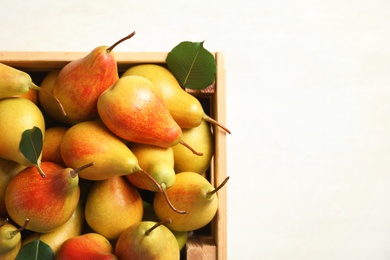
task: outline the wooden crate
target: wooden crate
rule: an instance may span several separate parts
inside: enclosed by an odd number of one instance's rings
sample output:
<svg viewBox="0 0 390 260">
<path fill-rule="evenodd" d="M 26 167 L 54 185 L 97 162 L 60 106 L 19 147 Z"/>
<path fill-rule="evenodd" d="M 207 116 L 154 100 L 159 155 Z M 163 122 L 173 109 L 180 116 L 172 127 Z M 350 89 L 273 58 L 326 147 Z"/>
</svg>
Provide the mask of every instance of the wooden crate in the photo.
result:
<svg viewBox="0 0 390 260">
<path fill-rule="evenodd" d="M 222 260 L 227 259 L 227 220 L 226 187 L 218 191 L 219 203 L 219 208 L 215 217 L 211 223 L 199 233 L 195 232 L 190 238 L 187 244 L 183 258 L 194 260 L 201 259 L 205 259 L 209 260 L 216 259 Z M 35 83 L 39 85 L 40 81 L 50 71 L 54 69 L 60 69 L 66 64 L 71 61 L 85 56 L 87 52 L 0 52 L 0 62 L 9 65 L 27 72 L 33 77 Z M 200 91 L 189 91 L 200 99 L 207 99 L 209 106 L 207 112 L 216 120 L 225 125 L 226 119 L 225 109 L 226 105 L 225 93 L 226 78 L 224 55 L 220 52 L 214 53 L 217 65 L 217 72 L 215 84 L 204 90 Z M 215 126 L 215 153 L 209 173 L 211 183 L 215 186 L 221 183 L 226 177 L 226 133 Z M 119 71 L 123 71 L 131 65 L 143 63 L 150 63 L 165 64 L 165 59 L 168 52 L 127 52 L 123 53 L 117 52 L 116 55 Z"/>
</svg>

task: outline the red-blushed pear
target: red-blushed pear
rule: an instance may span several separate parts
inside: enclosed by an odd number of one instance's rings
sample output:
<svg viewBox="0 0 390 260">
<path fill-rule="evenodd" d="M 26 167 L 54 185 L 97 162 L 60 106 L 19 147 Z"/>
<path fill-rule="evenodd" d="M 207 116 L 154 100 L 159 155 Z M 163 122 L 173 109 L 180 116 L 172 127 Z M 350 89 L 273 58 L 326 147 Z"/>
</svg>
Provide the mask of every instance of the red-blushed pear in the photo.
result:
<svg viewBox="0 0 390 260">
<path fill-rule="evenodd" d="M 108 179 L 94 182 L 87 196 L 85 207 L 85 219 L 91 229 L 102 235 L 111 241 L 113 241 L 117 239 L 123 230 L 124 230 L 129 226 L 142 220 L 143 212 L 143 207 L 142 198 L 137 188 L 132 185 L 122 176 L 113 176 Z"/>
<path fill-rule="evenodd" d="M 174 185 L 165 191 L 173 203 L 186 210 L 187 214 L 172 214 L 171 210 L 169 210 L 164 198 L 159 192 L 155 195 L 153 204 L 156 216 L 160 219 L 171 219 L 172 223 L 166 225 L 170 230 L 181 231 L 193 231 L 201 228 L 207 225 L 214 217 L 218 208 L 218 198 L 216 192 L 227 182 L 228 178 L 215 189 L 208 180 L 198 173 L 192 172 L 182 172 L 176 174 L 176 180 Z"/>
<path fill-rule="evenodd" d="M 97 108 L 100 118 L 109 129 L 120 138 L 131 142 L 147 144 L 158 146 L 165 148 L 171 147 L 180 143 L 191 149 L 182 139 L 182 130 L 172 117 L 159 93 L 152 82 L 144 77 L 136 76 L 126 76 L 121 78 L 113 85 L 101 94 L 98 100 Z M 194 154 L 198 152 L 193 150 Z"/>
<path fill-rule="evenodd" d="M 77 168 L 91 161 L 95 162 L 94 168 L 86 169 L 79 173 L 79 177 L 83 179 L 95 181 L 108 179 L 113 176 L 120 176 L 132 174 L 136 172 L 142 172 L 155 186 L 159 192 L 163 192 L 163 188 L 151 175 L 140 167 L 136 156 L 122 140 L 114 134 L 98 119 L 97 120 L 81 122 L 69 128 L 63 137 L 60 146 L 61 154 L 66 166 L 72 168 Z M 178 210 L 168 201 L 174 211 L 182 212 Z"/>
<path fill-rule="evenodd" d="M 69 128 L 63 137 L 60 146 L 61 155 L 67 167 L 76 168 L 92 161 L 96 162 L 94 166 L 79 173 L 80 178 L 91 180 L 103 180 L 112 176 L 132 174 L 133 172 L 142 170 L 138 164 L 138 160 L 132 152 L 120 138 L 115 135 L 99 120 L 92 120 L 79 123 Z"/>
<path fill-rule="evenodd" d="M 50 162 L 42 162 L 41 166 L 46 174 L 45 179 L 40 175 L 36 167 L 30 167 L 26 168 L 13 177 L 6 187 L 5 202 L 7 211 L 11 219 L 20 226 L 24 223 L 27 217 L 30 221 L 26 229 L 41 233 L 46 233 L 52 231 L 67 222 L 75 211 L 79 201 L 80 193 L 80 189 L 78 183 L 78 172 L 85 168 L 93 165 L 93 162 L 77 169 L 65 168 L 63 166 Z"/>
<path fill-rule="evenodd" d="M 79 236 L 74 237 L 67 240 L 63 243 L 58 251 L 56 256 L 56 260 L 84 259 L 87 260 L 115 260 L 119 258 L 113 254 L 113 248 L 108 239 L 101 235 L 97 233 L 86 233 Z"/>
<path fill-rule="evenodd" d="M 63 242 L 70 238 L 81 235 L 84 225 L 85 220 L 84 215 L 84 207 L 80 202 L 79 204 L 69 220 L 64 224 L 52 231 L 47 233 L 41 233 L 33 232 L 24 237 L 22 243 L 22 247 L 29 243 L 34 241 L 38 239 L 43 242 L 47 244 L 53 251 L 55 256 L 58 251 L 59 247 L 61 246 Z"/>
<path fill-rule="evenodd" d="M 17 229 L 12 223 L 10 223 L 8 218 L 4 219 L 0 217 L 0 259 L 15 259 L 21 247 L 22 243 L 22 239 L 21 232 L 25 229 L 29 222 L 29 219 L 25 219 L 24 225 Z"/>
<path fill-rule="evenodd" d="M 88 54 L 80 59 L 74 60 L 64 66 L 59 73 L 54 84 L 53 93 L 61 102 L 69 118 L 74 121 L 79 122 L 93 119 L 98 117 L 96 106 L 97 99 L 102 92 L 116 82 L 119 78 L 116 59 L 113 50 L 118 44 L 132 37 L 136 33 L 134 32 L 123 38 L 111 46 L 99 46 L 94 49 Z"/>
<path fill-rule="evenodd" d="M 160 222 L 146 221 L 139 222 L 132 225 L 123 231 L 117 241 L 115 248 L 115 255 L 117 255 L 119 259 L 145 259 L 168 260 L 176 260 L 180 259 L 180 251 L 178 243 L 174 235 L 164 224 L 170 223 L 170 220 L 164 220 Z"/>
<path fill-rule="evenodd" d="M 19 172 L 25 168 L 26 168 L 26 166 L 21 165 L 15 162 L 1 158 L 0 159 L 0 217 L 8 217 L 8 215 L 5 204 L 5 194 L 6 188 L 11 179 Z"/>
<path fill-rule="evenodd" d="M 206 121 L 215 124 L 228 133 L 231 132 L 225 127 L 213 119 L 205 113 L 199 100 L 194 96 L 184 90 L 175 77 L 166 67 L 156 64 L 140 64 L 131 67 L 124 72 L 121 77 L 133 75 L 143 76 L 153 82 L 160 92 L 163 99 L 171 115 L 181 128 L 192 128 L 198 126 L 202 121 Z"/>
</svg>

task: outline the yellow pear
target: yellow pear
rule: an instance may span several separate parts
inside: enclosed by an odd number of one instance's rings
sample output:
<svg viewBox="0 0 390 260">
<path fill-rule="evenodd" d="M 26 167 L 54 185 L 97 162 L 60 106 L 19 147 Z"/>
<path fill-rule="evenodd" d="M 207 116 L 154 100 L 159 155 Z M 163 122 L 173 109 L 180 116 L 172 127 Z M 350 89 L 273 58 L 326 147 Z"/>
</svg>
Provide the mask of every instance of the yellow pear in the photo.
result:
<svg viewBox="0 0 390 260">
<path fill-rule="evenodd" d="M 147 172 L 160 184 L 163 189 L 167 189 L 173 185 L 175 180 L 174 161 L 173 151 L 171 147 L 165 148 L 160 147 L 152 145 L 143 144 L 139 143 L 130 143 L 128 146 L 137 158 L 140 166 L 143 170 Z M 132 184 L 138 188 L 158 192 L 159 190 L 153 182 L 142 172 L 136 172 L 125 176 Z M 185 146 L 179 145 L 180 146 L 189 151 Z M 191 155 L 193 153 L 190 151 Z M 200 156 L 194 155 L 200 157 Z"/>
<path fill-rule="evenodd" d="M 111 240 L 116 240 L 124 229 L 125 229 L 129 226 L 142 220 L 143 212 L 143 204 L 141 196 L 137 189 L 132 185 L 122 176 L 114 176 L 105 180 L 97 181 L 93 184 L 86 199 L 85 210 L 85 218 L 89 226 L 96 232 Z"/>
<path fill-rule="evenodd" d="M 63 242 L 70 238 L 81 235 L 83 229 L 84 223 L 84 208 L 82 204 L 79 204 L 70 219 L 65 223 L 59 227 L 52 231 L 48 233 L 41 233 L 33 232 L 23 239 L 22 247 L 23 246 L 37 239 L 47 244 L 52 250 L 55 255 Z"/>
<path fill-rule="evenodd" d="M 26 166 L 21 165 L 15 162 L 1 158 L 0 159 L 0 216 L 3 217 L 8 217 L 8 215 L 5 204 L 5 196 L 6 188 L 11 179 L 19 172 L 25 168 L 26 168 Z"/>
<path fill-rule="evenodd" d="M 0 131 L 1 135 L 0 142 L 0 157 L 14 161 L 25 166 L 35 166 L 35 164 L 28 160 L 22 153 L 19 148 L 19 146 L 23 132 L 34 127 L 38 127 L 42 131 L 43 137 L 45 132 L 45 123 L 44 118 L 38 106 L 28 99 L 17 97 L 0 99 Z"/>
<path fill-rule="evenodd" d="M 210 164 L 212 158 L 214 154 L 214 140 L 212 131 L 209 123 L 203 120 L 200 125 L 193 128 L 183 129 L 183 139 L 184 139 L 191 143 L 194 149 L 203 153 L 203 156 L 197 156 L 183 147 L 178 145 L 172 147 L 174 155 L 174 166 L 175 172 L 187 172 L 185 171 L 196 172 L 202 174 L 206 171 Z"/>
<path fill-rule="evenodd" d="M 63 137 L 68 129 L 68 127 L 62 126 L 55 126 L 53 127 L 47 128 L 45 132 L 45 139 L 43 143 L 42 154 L 42 161 L 48 161 L 57 163 L 63 165 L 65 165 L 61 155 L 60 148 L 60 144 L 62 140 Z"/>
<path fill-rule="evenodd" d="M 136 65 L 129 68 L 123 73 L 121 77 L 134 75 L 143 77 L 149 79 L 156 87 L 160 92 L 163 99 L 170 113 L 173 118 L 181 128 L 191 128 L 199 125 L 204 120 L 211 122 L 217 125 L 227 132 L 230 133 L 228 129 L 220 124 L 205 113 L 201 104 L 198 99 L 184 90 L 175 77 L 166 67 L 156 64 L 139 64 L 141 65 Z"/>
</svg>

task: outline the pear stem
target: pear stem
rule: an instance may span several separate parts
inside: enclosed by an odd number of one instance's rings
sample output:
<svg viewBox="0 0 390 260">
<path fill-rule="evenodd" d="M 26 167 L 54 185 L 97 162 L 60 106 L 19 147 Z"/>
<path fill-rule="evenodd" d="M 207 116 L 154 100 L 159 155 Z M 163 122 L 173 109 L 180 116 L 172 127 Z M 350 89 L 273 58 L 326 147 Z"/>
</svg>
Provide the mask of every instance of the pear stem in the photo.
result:
<svg viewBox="0 0 390 260">
<path fill-rule="evenodd" d="M 195 151 L 192 147 L 185 142 L 186 141 L 181 140 L 180 143 L 181 144 L 187 148 L 196 155 L 201 156 L 203 156 L 203 153 Z"/>
<path fill-rule="evenodd" d="M 166 195 L 165 189 L 163 189 L 161 185 L 147 172 L 142 169 L 141 168 L 141 172 L 144 174 L 154 183 L 160 193 L 161 192 L 163 194 L 170 208 L 176 212 L 176 213 L 183 214 L 187 214 L 187 212 L 182 210 L 179 210 L 174 207 L 169 199 L 167 193 Z"/>
<path fill-rule="evenodd" d="M 24 230 L 24 228 L 25 230 L 30 220 L 27 217 L 25 221 L 25 222 L 19 229 L 9 232 L 9 238 L 11 239 L 18 233 Z"/>
<path fill-rule="evenodd" d="M 230 176 L 226 177 L 222 183 L 216 188 L 214 190 L 210 191 L 207 193 L 207 197 L 211 197 L 213 195 L 219 190 L 226 184 L 230 177 L 228 177 Z"/>
<path fill-rule="evenodd" d="M 46 176 L 46 174 L 45 174 L 40 166 L 40 164 L 37 164 L 35 165 L 38 171 L 42 178 L 45 178 Z"/>
<path fill-rule="evenodd" d="M 165 219 L 167 220 L 163 220 L 159 222 L 158 222 L 150 228 L 145 232 L 145 235 L 148 236 L 153 230 L 162 225 L 169 224 L 173 223 L 172 222 L 171 219 Z"/>
<path fill-rule="evenodd" d="M 135 35 L 135 31 L 133 32 L 127 36 L 121 39 L 108 48 L 107 49 L 106 51 L 109 53 L 118 45 L 124 41 L 129 39 L 133 37 Z"/>
<path fill-rule="evenodd" d="M 226 128 L 226 127 L 222 125 L 217 121 L 209 116 L 205 114 L 203 117 L 203 121 L 204 120 L 215 125 L 216 125 L 221 128 L 226 132 L 230 134 L 231 134 L 230 130 Z"/>
<path fill-rule="evenodd" d="M 0 227 L 4 226 L 5 224 L 9 223 L 9 218 L 7 218 L 3 221 L 4 222 L 0 224 Z"/>
<path fill-rule="evenodd" d="M 94 165 L 95 163 L 96 162 L 93 162 L 89 163 L 77 168 L 70 171 L 70 176 L 73 178 L 77 176 L 79 172 L 85 169 Z"/>
<path fill-rule="evenodd" d="M 42 88 L 38 86 L 33 83 L 30 85 L 30 89 L 32 89 L 43 92 L 49 95 L 53 98 L 60 109 L 64 117 L 65 116 L 67 115 L 62 104 L 56 96 L 50 92 L 45 89 Z"/>
</svg>

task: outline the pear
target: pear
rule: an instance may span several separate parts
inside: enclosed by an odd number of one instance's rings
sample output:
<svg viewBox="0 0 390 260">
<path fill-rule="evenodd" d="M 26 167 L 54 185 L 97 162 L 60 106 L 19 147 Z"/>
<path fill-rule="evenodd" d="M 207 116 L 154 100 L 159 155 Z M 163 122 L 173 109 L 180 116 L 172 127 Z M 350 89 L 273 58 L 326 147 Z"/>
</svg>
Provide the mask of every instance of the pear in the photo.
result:
<svg viewBox="0 0 390 260">
<path fill-rule="evenodd" d="M 31 101 L 27 99 L 18 97 L 0 99 L 0 132 L 3 136 L 0 140 L 0 157 L 5 159 L 14 161 L 25 166 L 35 166 L 35 164 L 27 159 L 20 150 L 19 147 L 23 132 L 34 127 L 38 127 L 42 131 L 43 137 L 45 132 L 45 123 L 44 118 L 39 108 Z"/>
<path fill-rule="evenodd" d="M 54 162 L 61 165 L 65 166 L 65 164 L 62 158 L 60 150 L 60 144 L 62 140 L 63 137 L 69 128 L 65 126 L 55 126 L 53 127 L 47 128 L 45 131 L 45 138 L 43 143 L 42 152 L 42 161 L 47 161 Z"/>
<path fill-rule="evenodd" d="M 28 73 L 2 63 L 0 63 L 0 99 L 5 98 L 23 95 L 26 95 L 31 89 L 46 92 L 45 90 L 40 88 L 33 82 L 31 77 Z M 53 95 L 49 94 L 56 103 L 61 110 L 62 114 L 64 115 L 66 114 L 60 101 Z"/>
<path fill-rule="evenodd" d="M 133 33 L 123 38 L 111 46 L 99 46 L 94 49 L 84 57 L 72 61 L 64 66 L 59 73 L 54 84 L 53 93 L 61 102 L 69 118 L 77 122 L 80 122 L 94 119 L 98 117 L 96 106 L 97 100 L 101 93 L 117 81 L 119 76 L 118 74 L 116 58 L 113 49 L 120 43 L 132 37 L 135 33 Z"/>
<path fill-rule="evenodd" d="M 218 187 L 214 188 L 208 180 L 198 173 L 192 172 L 182 172 L 176 174 L 176 180 L 174 185 L 166 191 L 167 194 L 170 198 L 171 202 L 186 210 L 187 214 L 173 214 L 165 200 L 164 196 L 159 193 L 155 195 L 153 204 L 155 213 L 159 219 L 171 219 L 172 223 L 166 225 L 169 229 L 177 231 L 193 231 L 201 228 L 207 225 L 214 217 L 218 208 L 218 198 L 216 193 L 226 182 L 228 178 Z"/>
<path fill-rule="evenodd" d="M 20 95 L 15 95 L 18 97 L 20 97 L 25 98 L 30 100 L 37 105 L 38 105 L 38 96 L 39 96 L 38 92 L 41 93 L 43 91 L 38 91 L 35 89 L 30 89 L 29 91 L 25 93 Z M 54 102 L 54 103 L 58 109 L 60 109 L 59 108 L 56 102 Z M 52 97 L 51 98 L 53 101 Z"/>
<path fill-rule="evenodd" d="M 93 165 L 92 163 L 76 169 L 66 168 L 53 162 L 42 162 L 41 165 L 46 174 L 46 179 L 40 176 L 36 167 L 30 167 L 26 168 L 13 177 L 6 187 L 5 202 L 7 211 L 11 219 L 18 225 L 23 225 L 26 218 L 31 219 L 27 229 L 35 232 L 44 233 L 50 232 L 59 227 L 69 220 L 76 209 L 79 201 L 80 191 L 77 173 L 85 167 Z"/>
<path fill-rule="evenodd" d="M 153 82 L 156 87 L 158 88 L 165 103 L 171 115 L 181 128 L 192 128 L 197 126 L 204 120 L 217 125 L 225 131 L 230 133 L 229 129 L 220 124 L 205 113 L 201 104 L 198 99 L 184 90 L 175 77 L 166 67 L 158 64 L 139 64 L 129 68 L 123 73 L 121 77 L 136 75 L 146 78 Z"/>
<path fill-rule="evenodd" d="M 34 232 L 23 238 L 22 247 L 29 243 L 38 239 L 43 242 L 47 244 L 52 250 L 55 256 L 58 251 L 59 247 L 68 239 L 77 236 L 81 235 L 84 224 L 84 209 L 83 205 L 79 203 L 76 209 L 69 220 L 65 223 L 59 227 L 52 231 L 47 233 L 40 233 Z"/>
<path fill-rule="evenodd" d="M 21 232 L 25 229 L 29 222 L 29 219 L 26 219 L 24 223 L 20 228 L 16 228 L 12 223 L 9 223 L 9 219 L 4 219 L 0 218 L 0 259 L 15 259 L 21 247 L 22 243 L 22 239 Z"/>
<path fill-rule="evenodd" d="M 85 170 L 79 173 L 80 178 L 91 180 L 103 180 L 116 175 L 126 175 L 142 170 L 138 164 L 138 160 L 132 152 L 121 139 L 116 136 L 99 120 L 92 120 L 79 123 L 69 128 L 63 137 L 60 146 L 61 155 L 66 165 L 72 168 L 76 168 L 89 162 L 94 161 L 95 163 L 94 167 Z"/>
<path fill-rule="evenodd" d="M 173 185 L 175 181 L 174 160 L 174 156 L 173 151 L 171 147 L 165 148 L 160 147 L 151 145 L 136 143 L 127 144 L 131 150 L 137 158 L 140 166 L 143 170 L 147 172 L 160 184 L 163 189 L 167 189 Z M 126 175 L 126 177 L 132 184 L 138 188 L 158 192 L 158 189 L 150 179 L 141 172 L 136 172 L 132 174 Z"/>
<path fill-rule="evenodd" d="M 109 241 L 103 236 L 97 233 L 89 232 L 91 233 L 86 233 L 79 236 L 74 237 L 67 240 L 63 243 L 58 251 L 56 256 L 56 260 L 82 259 L 107 260 L 114 260 L 118 259 L 113 253 L 113 248 Z"/>
<path fill-rule="evenodd" d="M 27 167 L 22 165 L 21 165 L 15 162 L 0 158 L 0 216 L 4 217 L 8 217 L 8 215 L 5 204 L 5 194 L 6 188 L 11 179 L 19 172 L 25 168 Z"/>
<path fill-rule="evenodd" d="M 115 250 L 115 255 L 117 255 L 119 259 L 146 259 L 171 260 L 180 259 L 180 251 L 179 246 L 175 237 L 169 229 L 165 225 L 166 221 L 157 222 L 149 221 L 142 221 L 132 225 L 122 232 L 116 243 Z"/>
<path fill-rule="evenodd" d="M 104 124 L 116 135 L 121 138 L 130 142 L 141 143 L 159 146 L 165 148 L 171 147 L 179 143 L 181 143 L 190 148 L 182 139 L 182 131 L 178 124 L 173 119 L 159 93 L 152 82 L 145 78 L 138 76 L 122 77 L 113 85 L 100 95 L 97 106 L 99 115 Z M 191 150 L 195 153 L 198 152 Z"/>
<path fill-rule="evenodd" d="M 87 197 L 85 207 L 85 217 L 86 221 L 93 231 L 102 235 L 110 240 L 116 240 L 119 236 L 121 232 L 129 226 L 142 220 L 143 212 L 143 205 L 141 196 L 136 187 L 132 185 L 122 176 L 113 176 L 108 179 L 94 182 Z"/>
<path fill-rule="evenodd" d="M 192 153 L 187 149 L 182 146 L 178 145 L 172 147 L 174 155 L 174 168 L 175 172 L 187 172 L 185 171 L 196 172 L 202 175 L 210 165 L 212 158 L 214 154 L 214 137 L 210 125 L 207 121 L 202 121 L 200 125 L 192 128 L 183 129 L 183 139 L 192 144 L 192 145 L 195 150 L 202 151 L 203 156 L 197 156 Z"/>
<path fill-rule="evenodd" d="M 78 122 L 71 119 L 68 115 L 64 115 L 61 109 L 51 97 L 53 94 L 54 85 L 60 71 L 60 69 L 56 69 L 51 71 L 45 76 L 40 84 L 40 88 L 46 91 L 39 91 L 38 96 L 40 107 L 45 116 L 53 120 L 57 123 L 68 125 L 72 125 Z"/>
</svg>

